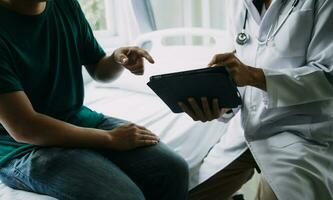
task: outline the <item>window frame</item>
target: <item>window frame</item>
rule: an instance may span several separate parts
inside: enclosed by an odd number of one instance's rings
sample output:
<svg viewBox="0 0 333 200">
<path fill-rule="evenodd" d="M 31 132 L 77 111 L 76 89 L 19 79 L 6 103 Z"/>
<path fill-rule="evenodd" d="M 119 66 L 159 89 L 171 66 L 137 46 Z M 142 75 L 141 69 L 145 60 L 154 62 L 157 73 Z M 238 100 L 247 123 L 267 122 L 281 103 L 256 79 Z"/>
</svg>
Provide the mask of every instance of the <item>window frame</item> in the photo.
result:
<svg viewBox="0 0 333 200">
<path fill-rule="evenodd" d="M 115 47 L 119 46 L 127 42 L 127 36 L 126 31 L 123 25 L 122 26 L 123 21 L 117 19 L 120 19 L 121 13 L 120 9 L 115 9 L 117 8 L 121 8 L 120 2 L 116 0 L 104 0 L 105 10 L 106 26 L 106 30 L 95 30 L 93 31 L 96 38 L 106 51 L 108 52 L 112 51 Z"/>
<path fill-rule="evenodd" d="M 125 45 L 130 43 L 130 36 L 129 32 L 131 28 L 125 25 L 126 20 L 123 12 L 124 2 L 119 0 L 103 0 L 105 8 L 106 30 L 94 30 L 94 35 L 98 41 L 107 52 L 109 52 L 116 47 Z M 193 27 L 193 4 L 194 4 L 193 0 L 182 0 L 183 20 L 183 27 Z M 212 25 L 212 20 L 210 15 L 210 11 L 212 4 L 211 0 L 200 0 L 201 9 L 202 15 L 202 28 L 208 28 Z M 186 37 L 185 40 L 188 44 L 194 43 L 192 37 Z M 206 44 L 209 40 L 204 40 Z"/>
</svg>

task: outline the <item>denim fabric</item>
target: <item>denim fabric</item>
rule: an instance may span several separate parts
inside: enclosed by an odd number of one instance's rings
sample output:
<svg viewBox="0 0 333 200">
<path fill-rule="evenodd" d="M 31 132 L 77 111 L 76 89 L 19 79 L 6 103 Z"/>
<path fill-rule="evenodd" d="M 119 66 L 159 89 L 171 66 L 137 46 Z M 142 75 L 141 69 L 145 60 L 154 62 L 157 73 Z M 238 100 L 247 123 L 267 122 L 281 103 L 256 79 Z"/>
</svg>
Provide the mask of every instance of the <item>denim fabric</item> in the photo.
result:
<svg viewBox="0 0 333 200">
<path fill-rule="evenodd" d="M 47 148 L 40 148 L 29 153 L 20 158 L 16 158 L 0 169 L 0 178 L 4 183 L 13 188 L 48 195 L 56 198 L 60 200 L 141 200 L 145 199 L 150 200 L 183 200 L 187 198 L 188 180 L 188 167 L 185 161 L 179 156 L 166 147 L 162 142 L 160 144 L 148 147 L 123 152 L 115 151 L 100 151 L 85 149 Z M 128 122 L 107 116 L 97 128 L 109 130 Z"/>
</svg>

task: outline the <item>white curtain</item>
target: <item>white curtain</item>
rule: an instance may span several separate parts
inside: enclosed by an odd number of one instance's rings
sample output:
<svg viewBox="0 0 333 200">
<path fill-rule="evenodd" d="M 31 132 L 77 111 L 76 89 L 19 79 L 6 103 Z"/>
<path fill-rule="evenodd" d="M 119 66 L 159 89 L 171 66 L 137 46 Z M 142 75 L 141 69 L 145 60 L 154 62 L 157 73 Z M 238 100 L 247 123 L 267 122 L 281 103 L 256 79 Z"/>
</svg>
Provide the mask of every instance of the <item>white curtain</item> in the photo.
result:
<svg viewBox="0 0 333 200">
<path fill-rule="evenodd" d="M 136 39 L 140 34 L 150 32 L 156 30 L 155 18 L 153 12 L 151 5 L 149 0 L 117 0 L 116 5 L 120 11 L 118 17 L 122 22 L 120 26 L 120 34 L 122 34 L 128 38 L 128 42 L 130 43 Z"/>
</svg>

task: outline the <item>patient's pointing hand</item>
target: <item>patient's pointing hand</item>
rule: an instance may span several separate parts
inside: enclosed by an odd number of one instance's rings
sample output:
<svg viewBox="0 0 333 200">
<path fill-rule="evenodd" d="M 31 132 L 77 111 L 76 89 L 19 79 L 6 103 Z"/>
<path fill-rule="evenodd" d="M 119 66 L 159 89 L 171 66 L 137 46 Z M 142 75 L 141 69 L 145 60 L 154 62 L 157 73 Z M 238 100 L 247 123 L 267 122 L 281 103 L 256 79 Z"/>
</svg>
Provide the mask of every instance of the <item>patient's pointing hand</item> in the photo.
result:
<svg viewBox="0 0 333 200">
<path fill-rule="evenodd" d="M 138 47 L 121 47 L 123 48 L 116 49 L 114 52 L 114 58 L 117 63 L 123 66 L 134 74 L 138 75 L 142 75 L 144 72 L 144 57 L 149 62 L 153 64 L 155 62 L 154 61 L 150 54 L 145 50 Z"/>
<path fill-rule="evenodd" d="M 231 109 L 220 109 L 218 101 L 218 99 L 212 99 L 214 100 L 210 103 L 206 97 L 202 97 L 201 100 L 201 107 L 194 98 L 189 98 L 187 104 L 189 105 L 187 105 L 183 102 L 179 102 L 178 104 L 184 112 L 190 116 L 194 121 L 199 121 L 204 122 L 211 121 L 217 119 L 222 115 L 230 110 Z"/>
</svg>

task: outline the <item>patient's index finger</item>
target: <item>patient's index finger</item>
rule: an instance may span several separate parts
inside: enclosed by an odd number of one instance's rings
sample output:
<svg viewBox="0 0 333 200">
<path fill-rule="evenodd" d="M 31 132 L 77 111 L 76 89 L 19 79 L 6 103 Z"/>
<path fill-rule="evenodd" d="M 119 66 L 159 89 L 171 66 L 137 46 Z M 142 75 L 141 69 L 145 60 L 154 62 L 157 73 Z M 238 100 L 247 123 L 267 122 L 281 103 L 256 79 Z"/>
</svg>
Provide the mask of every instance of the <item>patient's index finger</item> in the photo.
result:
<svg viewBox="0 0 333 200">
<path fill-rule="evenodd" d="M 146 51 L 142 49 L 141 49 L 139 50 L 138 51 L 139 55 L 140 55 L 150 62 L 152 64 L 156 63 L 155 62 L 151 55 Z"/>
</svg>

